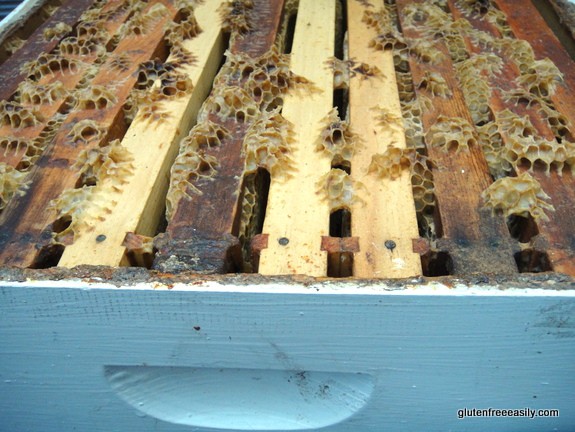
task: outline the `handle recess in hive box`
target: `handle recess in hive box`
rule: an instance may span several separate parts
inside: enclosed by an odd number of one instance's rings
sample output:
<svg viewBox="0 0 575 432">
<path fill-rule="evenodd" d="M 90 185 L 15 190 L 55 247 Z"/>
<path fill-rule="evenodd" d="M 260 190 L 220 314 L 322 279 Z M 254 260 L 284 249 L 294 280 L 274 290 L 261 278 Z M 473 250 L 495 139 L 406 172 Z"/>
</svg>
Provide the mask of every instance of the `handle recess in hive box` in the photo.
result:
<svg viewBox="0 0 575 432">
<path fill-rule="evenodd" d="M 108 365 L 104 367 L 104 374 L 115 393 L 133 407 L 149 416 L 172 423 L 198 427 L 238 430 L 308 430 L 329 426 L 349 418 L 366 405 L 374 389 L 374 381 L 371 375 L 360 373 L 345 373 L 337 372 L 257 369 L 129 366 Z"/>
</svg>

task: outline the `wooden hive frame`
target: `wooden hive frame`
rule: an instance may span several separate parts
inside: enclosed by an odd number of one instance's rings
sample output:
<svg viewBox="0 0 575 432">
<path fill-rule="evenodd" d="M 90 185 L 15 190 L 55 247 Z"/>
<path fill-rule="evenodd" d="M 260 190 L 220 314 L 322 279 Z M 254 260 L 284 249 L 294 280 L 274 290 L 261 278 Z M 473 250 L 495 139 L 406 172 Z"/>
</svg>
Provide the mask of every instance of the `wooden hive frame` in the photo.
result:
<svg viewBox="0 0 575 432">
<path fill-rule="evenodd" d="M 387 348 L 403 349 L 392 341 L 408 326 L 407 350 L 426 357 L 423 368 L 400 355 L 426 381 L 435 355 L 444 361 L 458 353 L 466 338 L 445 330 L 470 314 L 476 321 L 463 325 L 469 335 L 480 337 L 484 327 L 496 332 L 498 319 L 508 325 L 486 346 L 489 350 L 513 336 L 522 350 L 536 337 L 541 357 L 524 354 L 519 394 L 505 394 L 518 405 L 530 387 L 528 372 L 573 354 L 572 330 L 575 290 L 575 120 L 573 59 L 530 1 L 292 0 L 149 0 L 49 2 L 33 17 L 36 29 L 5 34 L 0 49 L 0 288 L 5 297 L 3 331 L 27 320 L 79 326 L 76 336 L 96 325 L 95 343 L 107 343 L 102 329 L 113 324 L 124 338 L 141 338 L 130 330 L 137 322 L 153 334 L 160 329 L 184 331 L 175 323 L 149 327 L 162 320 L 161 306 L 191 324 L 200 352 L 193 362 L 163 355 L 179 335 L 154 343 L 157 356 L 135 347 L 134 356 L 111 358 L 106 351 L 84 362 L 101 367 L 112 390 L 132 406 L 150 405 L 146 415 L 174 424 L 225 429 L 274 429 L 272 423 L 249 416 L 228 424 L 216 415 L 187 420 L 149 395 L 158 390 L 145 383 L 136 396 L 123 391 L 123 378 L 195 382 L 187 372 L 132 369 L 137 361 L 163 367 L 207 367 L 209 355 L 220 356 L 227 370 L 248 370 L 256 360 L 258 370 L 308 371 L 319 382 L 332 379 L 359 394 L 356 406 L 348 401 L 333 415 L 318 415 L 322 408 L 313 404 L 300 423 L 288 416 L 278 423 L 286 430 L 330 426 L 335 430 L 370 430 L 372 420 L 393 429 L 401 418 L 374 413 L 385 398 L 375 382 L 385 375 L 376 363 Z M 278 338 L 284 345 L 296 336 L 299 349 L 285 351 L 273 341 L 259 353 L 226 358 L 223 345 L 211 346 L 203 322 L 211 324 L 217 339 L 243 340 L 235 349 L 250 350 L 260 342 L 242 337 L 252 317 L 261 337 L 276 338 L 275 326 L 288 336 Z M 563 364 L 541 375 L 541 380 L 555 379 L 554 392 L 543 400 L 563 409 L 561 419 L 540 420 L 542 427 L 574 425 L 573 414 L 563 414 L 571 399 L 565 393 L 572 380 Z M 234 315 L 230 302 L 253 303 L 255 309 L 218 323 L 202 306 L 178 312 L 187 301 L 214 303 L 214 311 Z M 324 336 L 335 360 L 322 364 L 317 356 L 306 357 L 305 350 Z M 455 341 L 442 355 L 418 342 L 418 335 Z M 347 348 L 338 352 L 335 332 L 345 328 L 336 316 L 347 313 L 358 321 L 344 332 Z M 466 370 L 456 366 L 446 388 L 455 391 Z M 300 307 L 314 318 L 302 327 L 290 317 Z M 503 368 L 512 367 L 514 353 L 489 358 Z M 301 400 L 296 397 L 269 401 L 271 411 Z M 353 348 L 365 354 L 365 359 L 341 366 Z M 261 380 L 282 387 L 284 379 L 261 371 Z M 475 361 L 481 350 L 469 347 L 460 351 L 467 361 Z M 399 314 L 369 309 L 376 303 L 398 307 Z M 57 314 L 58 295 L 75 318 Z M 6 347 L 22 347 L 24 338 L 6 337 Z M 423 316 L 436 328 L 409 327 Z M 477 403 L 491 403 L 488 388 L 480 390 Z M 18 411 L 0 397 L 0 406 L 9 407 L 13 426 Z M 236 373 L 239 392 L 251 374 Z M 404 378 L 396 378 L 395 388 L 405 399 Z M 334 325 L 333 331 L 318 325 L 323 318 Z M 520 323 L 530 321 L 524 335 L 518 336 Z M 30 298 L 33 307 L 12 308 Z M 106 323 L 100 322 L 103 312 L 115 316 Z M 299 329 L 292 335 L 281 320 Z M 87 322 L 79 322 L 83 310 L 89 310 Z M 178 389 L 174 398 L 193 397 Z M 78 366 L 73 376 L 80 376 L 87 370 Z M 361 333 L 365 341 L 348 342 Z M 419 315 L 417 305 L 431 310 Z M 462 386 L 466 398 L 472 384 Z M 280 363 L 266 363 L 268 354 Z M 439 408 L 431 402 L 425 412 Z M 483 307 L 494 307 L 481 317 Z"/>
<path fill-rule="evenodd" d="M 2 164 L 6 183 L 0 221 L 3 227 L 0 256 L 4 265 L 25 268 L 83 265 L 145 265 L 164 271 L 225 272 L 253 271 L 271 275 L 293 274 L 387 278 L 551 270 L 573 275 L 572 176 L 573 154 L 570 93 L 572 61 L 547 27 L 543 45 L 526 32 L 523 42 L 513 32 L 521 30 L 505 4 L 490 8 L 470 3 L 419 6 L 411 1 L 379 5 L 351 2 L 345 9 L 297 9 L 302 24 L 293 29 L 290 59 L 284 54 L 287 22 L 281 2 L 270 9 L 247 3 L 232 3 L 230 54 L 215 77 L 224 47 L 222 6 L 213 2 L 188 10 L 161 1 L 146 8 L 118 1 L 102 6 L 97 3 L 83 17 L 77 4 L 72 14 L 60 7 L 19 49 L 27 55 L 10 55 L 1 66 L 9 79 L 3 82 L 4 106 Z M 519 210 L 486 198 L 494 179 L 508 189 L 519 173 L 533 183 L 531 203 Z M 167 227 L 160 226 L 167 203 Z M 134 51 L 135 44 L 145 44 L 145 52 Z M 445 32 L 444 41 L 432 39 Z"/>
</svg>

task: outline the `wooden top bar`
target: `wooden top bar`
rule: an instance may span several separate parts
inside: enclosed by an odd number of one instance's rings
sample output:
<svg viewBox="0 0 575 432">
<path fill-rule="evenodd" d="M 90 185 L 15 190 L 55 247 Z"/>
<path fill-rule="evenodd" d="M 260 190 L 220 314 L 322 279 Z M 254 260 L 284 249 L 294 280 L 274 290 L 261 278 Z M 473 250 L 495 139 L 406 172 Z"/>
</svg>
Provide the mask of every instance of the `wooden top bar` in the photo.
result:
<svg viewBox="0 0 575 432">
<path fill-rule="evenodd" d="M 491 183 L 485 158 L 477 142 L 477 133 L 456 77 L 454 67 L 447 48 L 442 41 L 438 39 L 436 46 L 443 54 L 441 62 L 423 64 L 410 55 L 409 64 L 414 81 L 417 98 L 429 98 L 431 102 L 429 109 L 423 114 L 423 123 L 426 131 L 427 149 L 429 155 L 437 167 L 433 172 L 435 191 L 439 209 L 443 236 L 438 242 L 440 248 L 448 251 L 452 258 L 454 274 L 495 272 L 500 273 L 512 273 L 516 271 L 510 237 L 503 218 L 498 216 L 493 216 L 489 210 L 483 208 L 481 194 Z M 468 136 L 462 135 L 458 142 L 458 148 L 449 150 L 433 145 L 432 136 L 439 121 L 441 128 L 468 128 Z M 420 39 L 425 36 L 418 27 L 408 25 L 405 15 L 406 8 L 422 3 L 403 0 L 398 0 L 397 4 L 400 22 L 405 36 L 412 39 Z M 450 93 L 443 97 L 439 88 L 434 95 L 434 81 L 444 82 L 443 87 Z"/>
</svg>

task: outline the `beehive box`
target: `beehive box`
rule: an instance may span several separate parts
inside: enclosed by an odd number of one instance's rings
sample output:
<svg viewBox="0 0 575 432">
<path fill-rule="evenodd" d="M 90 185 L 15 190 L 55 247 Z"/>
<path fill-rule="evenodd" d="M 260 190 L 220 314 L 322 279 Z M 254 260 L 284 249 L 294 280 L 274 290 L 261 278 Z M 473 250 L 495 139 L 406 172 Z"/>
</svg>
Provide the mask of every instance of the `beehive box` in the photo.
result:
<svg viewBox="0 0 575 432">
<path fill-rule="evenodd" d="M 61 2 L 28 2 L 18 20 L 6 21 L 0 51 L 0 251 L 1 277 L 0 411 L 4 430 L 305 430 L 356 431 L 407 430 L 571 430 L 575 425 L 575 333 L 574 100 L 575 77 L 568 33 L 562 45 L 530 1 L 491 0 L 377 1 L 291 0 L 195 1 L 81 0 Z M 558 410 L 533 418 L 458 417 L 458 409 L 493 408 Z"/>
</svg>

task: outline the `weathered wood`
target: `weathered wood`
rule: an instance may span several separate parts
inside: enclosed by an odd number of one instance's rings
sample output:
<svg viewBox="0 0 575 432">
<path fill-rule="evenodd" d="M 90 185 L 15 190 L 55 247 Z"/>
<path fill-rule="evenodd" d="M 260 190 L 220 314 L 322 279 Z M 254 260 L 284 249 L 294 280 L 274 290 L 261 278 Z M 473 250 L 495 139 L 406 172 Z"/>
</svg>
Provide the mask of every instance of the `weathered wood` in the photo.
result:
<svg viewBox="0 0 575 432">
<path fill-rule="evenodd" d="M 57 45 L 64 35 L 56 37 L 51 40 L 47 40 L 44 35 L 45 30 L 54 27 L 59 23 L 63 23 L 72 26 L 76 23 L 84 11 L 94 4 L 95 0 L 68 0 L 66 3 L 59 7 L 55 14 L 40 26 L 17 52 L 0 65 L 0 76 L 2 76 L 0 83 L 0 100 L 8 100 L 16 90 L 20 82 L 24 80 L 26 76 L 21 70 L 22 66 L 27 62 L 36 59 L 39 54 L 52 51 Z"/>
<path fill-rule="evenodd" d="M 537 60 L 549 57 L 563 74 L 563 82 L 557 85 L 556 92 L 549 97 L 556 109 L 568 119 L 571 129 L 575 124 L 575 101 L 571 94 L 575 86 L 575 64 L 559 41 L 530 1 L 511 2 L 504 0 L 498 0 L 497 3 L 502 11 L 506 13 L 509 24 L 517 38 L 526 40 L 533 48 Z M 571 172 L 565 172 L 560 177 L 555 171 L 549 176 L 536 171 L 534 176 L 539 182 L 544 190 L 551 198 L 551 203 L 556 211 L 548 214 L 550 220 L 540 222 L 540 228 L 541 238 L 537 239 L 535 244 L 540 246 L 548 255 L 554 270 L 570 274 L 575 274 L 575 219 L 572 212 L 575 207 L 575 179 Z M 570 130 L 567 139 L 573 139 L 575 130 Z M 530 26 L 523 25 L 528 21 Z"/>
<path fill-rule="evenodd" d="M 335 3 L 331 0 L 300 0 L 293 44 L 290 69 L 295 73 L 309 80 L 318 89 L 313 92 L 300 92 L 288 94 L 285 99 L 282 114 L 293 126 L 295 140 L 290 157 L 293 161 L 293 176 L 284 173 L 272 178 L 263 233 L 269 235 L 268 248 L 263 250 L 260 255 L 259 272 L 263 274 L 305 274 L 315 276 L 327 276 L 327 253 L 321 250 L 322 237 L 329 234 L 329 203 L 320 199 L 325 183 L 324 176 L 331 170 L 331 156 L 316 150 L 316 142 L 326 125 L 325 119 L 332 107 L 333 89 L 333 78 L 322 66 L 334 53 Z"/>
<path fill-rule="evenodd" d="M 550 203 L 555 208 L 554 212 L 548 212 L 549 221 L 541 221 L 539 225 L 539 235 L 533 241 L 534 248 L 547 253 L 553 270 L 575 276 L 575 219 L 574 215 L 575 203 L 575 180 L 570 172 L 566 173 L 561 177 L 557 172 L 553 171 L 548 177 L 543 173 L 537 172 L 533 175 L 539 182 L 543 190 L 551 197 Z"/>
<path fill-rule="evenodd" d="M 575 269 L 575 220 L 572 215 L 575 204 L 575 183 L 571 172 L 565 172 L 560 176 L 555 170 L 549 175 L 542 171 L 539 166 L 533 166 L 532 175 L 541 185 L 544 191 L 551 197 L 550 203 L 555 208 L 555 212 L 547 212 L 549 219 L 539 221 L 539 236 L 533 241 L 536 247 L 547 253 L 551 264 L 554 270 L 574 275 Z M 528 105 L 505 99 L 503 95 L 505 91 L 512 91 L 517 87 L 516 79 L 521 73 L 512 61 L 506 61 L 500 74 L 491 74 L 488 78 L 492 93 L 490 99 L 490 105 L 495 114 L 505 109 L 509 109 L 520 117 L 527 116 L 542 139 L 554 141 L 556 137 L 543 117 L 538 104 Z M 502 37 L 498 29 L 486 20 L 477 15 L 471 15 L 466 18 L 477 29 L 486 32 L 496 40 Z M 474 45 L 469 37 L 465 37 L 466 43 L 470 51 L 477 53 L 489 52 L 488 47 Z M 448 0 L 455 19 L 463 17 L 454 0 Z M 502 138 L 505 143 L 508 139 L 507 134 L 502 134 Z M 519 166 L 518 171 L 524 171 L 524 167 Z"/>
<path fill-rule="evenodd" d="M 105 95 L 74 110 L 62 125 L 52 142 L 38 161 L 37 165 L 30 173 L 31 184 L 25 195 L 17 200 L 13 200 L 5 209 L 0 219 L 2 234 L 0 238 L 0 260 L 7 265 L 26 267 L 38 265 L 35 261 L 38 250 L 52 242 L 53 223 L 58 216 L 55 208 L 50 207 L 50 203 L 65 191 L 75 188 L 80 176 L 78 172 L 70 168 L 77 160 L 83 150 L 94 149 L 106 144 L 111 139 L 117 138 L 122 131 L 123 118 L 122 107 L 137 79 L 137 71 L 141 63 L 153 57 L 162 43 L 164 25 L 176 16 L 178 10 L 169 3 L 159 2 L 150 2 L 142 14 L 154 11 L 154 16 L 149 18 L 155 28 L 147 30 L 141 27 L 139 31 L 128 34 L 118 45 L 114 51 L 129 56 L 126 68 L 120 71 L 113 63 L 113 56 L 105 63 L 92 81 L 90 89 L 113 88 L 113 96 Z M 83 143 L 72 142 L 71 137 L 73 127 L 79 122 L 87 119 L 94 121 L 101 132 L 90 137 Z"/>
<path fill-rule="evenodd" d="M 214 157 L 218 162 L 218 169 L 212 179 L 196 181 L 195 186 L 202 191 L 201 195 L 191 194 L 190 199 L 183 198 L 178 202 L 176 210 L 168 222 L 166 233 L 159 236 L 156 242 L 158 250 L 153 267 L 168 271 L 180 271 L 185 269 L 208 273 L 222 273 L 236 268 L 239 262 L 237 231 L 240 192 L 245 162 L 242 152 L 243 139 L 250 124 L 249 118 L 244 122 L 224 121 L 213 112 L 208 118 L 216 124 L 220 124 L 230 131 L 230 136 L 223 139 L 221 145 L 205 149 L 206 155 Z M 234 54 L 242 53 L 254 58 L 262 55 L 272 48 L 279 28 L 284 0 L 256 0 L 249 16 L 253 26 L 251 31 L 234 38 L 231 50 Z"/>
<path fill-rule="evenodd" d="M 437 168 L 433 172 L 436 197 L 440 215 L 443 238 L 438 240 L 439 247 L 449 252 L 452 259 L 454 274 L 483 273 L 511 273 L 516 271 L 511 240 L 503 218 L 491 215 L 490 211 L 483 208 L 481 193 L 491 182 L 484 156 L 479 146 L 475 144 L 470 145 L 468 149 L 461 148 L 456 151 L 433 146 L 428 144 L 428 153 Z M 429 141 L 429 132 L 441 115 L 449 120 L 460 119 L 470 125 L 473 137 L 478 137 L 454 71 L 454 67 L 444 42 L 438 39 L 436 46 L 443 54 L 441 62 L 422 64 L 410 55 L 409 63 L 415 84 L 417 97 L 431 99 L 430 109 L 423 113 L 423 124 Z M 419 28 L 407 26 L 403 11 L 407 6 L 419 3 L 405 0 L 397 0 L 399 16 L 405 36 L 414 39 L 420 39 L 424 37 Z M 431 72 L 443 78 L 451 95 L 443 97 L 430 91 L 431 84 L 423 84 L 426 72 Z"/>
<path fill-rule="evenodd" d="M 550 98 L 557 110 L 567 117 L 571 125 L 575 125 L 575 101 L 571 93 L 575 87 L 575 62 L 568 54 L 565 49 L 541 16 L 531 1 L 527 0 L 512 1 L 508 0 L 496 0 L 496 4 L 507 16 L 508 22 L 516 37 L 527 41 L 533 49 L 536 59 L 550 58 L 563 75 L 563 82 L 558 84 L 555 92 Z"/>
<path fill-rule="evenodd" d="M 37 123 L 28 127 L 20 128 L 14 128 L 9 125 L 0 126 L 0 136 L 18 140 L 28 143 L 17 148 L 7 149 L 0 153 L 0 161 L 17 168 L 21 162 L 29 146 L 33 144 L 40 150 L 48 142 L 41 136 L 45 134 L 49 135 L 48 129 L 56 129 L 49 123 L 57 118 L 57 122 L 61 123 L 67 114 L 62 114 L 63 108 L 68 102 L 64 95 L 51 102 L 38 104 L 34 102 L 21 101 L 21 105 L 32 110 L 37 113 Z M 78 60 L 77 67 L 72 70 L 56 71 L 40 77 L 39 81 L 25 80 L 20 84 L 28 82 L 31 87 L 48 86 L 61 84 L 64 91 L 69 93 L 73 91 L 83 79 L 87 79 L 87 73 L 93 74 L 100 67 L 94 64 L 101 52 L 95 49 L 86 55 L 76 55 L 62 54 L 62 58 L 72 61 Z M 102 8 L 102 14 L 112 13 L 118 11 L 117 15 L 114 20 L 106 20 L 101 23 L 107 37 L 98 42 L 97 46 L 103 50 L 132 12 L 129 8 L 124 8 L 126 0 L 114 0 L 106 3 Z"/>
<path fill-rule="evenodd" d="M 392 50 L 378 51 L 368 46 L 369 41 L 378 35 L 372 27 L 366 27 L 362 19 L 366 7 L 354 0 L 348 0 L 348 16 L 349 54 L 351 60 L 376 67 L 381 71 L 381 76 L 367 77 L 357 72 L 350 77 L 350 123 L 352 130 L 360 134 L 361 140 L 356 147 L 351 163 L 351 176 L 365 187 L 358 190 L 358 200 L 352 205 L 352 235 L 359 237 L 360 251 L 354 255 L 354 277 L 407 277 L 421 274 L 421 257 L 413 252 L 412 239 L 419 237 L 409 170 L 405 168 L 398 179 L 380 178 L 370 170 L 372 156 L 383 153 L 391 145 L 401 149 L 406 147 L 404 131 L 401 121 L 402 115 L 397 88 Z M 378 118 L 384 111 L 397 121 L 381 126 Z M 374 2 L 375 9 L 384 8 L 383 1 Z M 389 248 L 384 245 L 391 240 L 396 247 Z"/>
<path fill-rule="evenodd" d="M 43 0 L 30 0 L 21 3 L 4 18 L 0 27 L 0 51 L 4 48 L 3 46 L 7 40 L 14 35 L 23 36 L 22 39 L 27 39 L 39 25 L 49 17 L 46 13 L 44 20 L 42 14 L 42 9 L 47 1 Z M 0 54 L 0 62 L 5 61 L 11 54 L 6 52 Z M 33 28 L 25 28 L 29 26 Z M 36 25 L 33 24 L 39 21 Z"/>
<path fill-rule="evenodd" d="M 104 221 L 92 220 L 83 224 L 83 228 L 75 233 L 73 244 L 67 246 L 59 263 L 60 266 L 71 267 L 80 264 L 110 265 L 114 266 L 127 264 L 123 242 L 126 232 L 136 232 L 142 235 L 153 236 L 158 225 L 165 206 L 164 201 L 168 186 L 169 170 L 177 154 L 179 141 L 195 123 L 198 110 L 206 96 L 220 63 L 224 48 L 221 25 L 213 24 L 219 22 L 218 8 L 222 1 L 213 1 L 206 4 L 199 4 L 193 12 L 203 32 L 193 38 L 182 42 L 183 47 L 194 54 L 196 60 L 193 64 L 180 66 L 176 72 L 186 74 L 192 81 L 194 87 L 191 93 L 174 100 L 162 102 L 162 108 L 170 113 L 170 117 L 160 122 L 152 122 L 140 114 L 135 118 L 122 141 L 122 146 L 132 153 L 135 171 L 115 194 L 105 190 L 101 191 L 102 199 L 111 211 Z M 95 239 L 103 234 L 107 238 L 100 242 Z M 177 60 L 170 56 L 167 62 Z M 143 142 L 150 144 L 143 146 Z"/>
<path fill-rule="evenodd" d="M 466 285 L 464 280 L 409 281 L 402 283 L 360 281 L 314 282 L 307 278 L 224 277 L 179 279 L 165 274 L 133 286 L 135 272 L 126 272 L 121 286 L 89 281 L 102 274 L 91 272 L 79 280 L 0 282 L 0 408 L 4 431 L 61 432 L 65 430 L 93 431 L 181 432 L 187 430 L 288 430 L 302 429 L 331 432 L 432 431 L 504 432 L 515 431 L 570 431 L 575 423 L 573 404 L 575 341 L 571 324 L 575 303 L 574 280 L 560 276 L 522 277 L 514 281 L 477 277 L 478 284 Z M 559 417 L 456 418 L 466 400 L 478 407 L 503 406 L 559 409 Z M 263 399 L 277 401 L 276 410 L 261 410 Z M 341 412 L 364 406 L 340 423 Z M 236 410 L 238 399 L 251 402 L 242 410 Z M 198 426 L 199 416 L 210 421 L 207 428 Z M 351 401 L 339 410 L 332 403 Z M 358 386 L 368 376 L 373 385 Z M 250 374 L 248 380 L 239 380 L 236 374 Z M 352 385 L 338 384 L 344 375 Z M 282 391 L 268 379 L 276 377 Z"/>
</svg>

